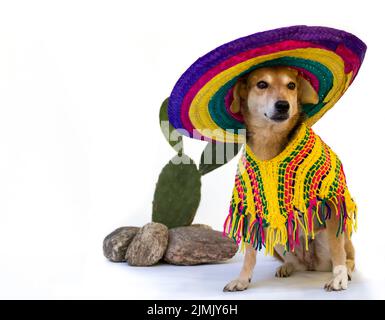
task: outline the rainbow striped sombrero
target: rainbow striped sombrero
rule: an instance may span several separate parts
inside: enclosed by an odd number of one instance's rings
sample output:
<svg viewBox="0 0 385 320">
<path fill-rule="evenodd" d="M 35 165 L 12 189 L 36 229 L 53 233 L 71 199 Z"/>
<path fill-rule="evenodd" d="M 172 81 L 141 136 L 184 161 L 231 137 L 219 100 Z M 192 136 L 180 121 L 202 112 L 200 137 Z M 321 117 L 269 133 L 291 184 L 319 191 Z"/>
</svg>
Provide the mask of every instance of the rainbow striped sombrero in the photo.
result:
<svg viewBox="0 0 385 320">
<path fill-rule="evenodd" d="M 174 87 L 169 99 L 168 112 L 169 120 L 176 129 L 183 129 L 183 133 L 195 138 L 231 142 L 237 141 L 237 131 L 244 128 L 241 114 L 235 114 L 231 112 L 230 107 L 232 100 L 232 88 L 239 77 L 257 68 L 269 66 L 289 66 L 298 70 L 304 77 L 308 79 L 319 95 L 319 103 L 304 105 L 303 110 L 307 116 L 306 123 L 310 126 L 320 119 L 340 98 L 352 82 L 357 74 L 365 55 L 366 45 L 357 37 L 344 31 L 325 27 L 293 26 L 253 34 L 227 43 L 211 51 L 194 62 L 181 76 Z M 234 133 L 227 132 L 234 129 Z"/>
</svg>

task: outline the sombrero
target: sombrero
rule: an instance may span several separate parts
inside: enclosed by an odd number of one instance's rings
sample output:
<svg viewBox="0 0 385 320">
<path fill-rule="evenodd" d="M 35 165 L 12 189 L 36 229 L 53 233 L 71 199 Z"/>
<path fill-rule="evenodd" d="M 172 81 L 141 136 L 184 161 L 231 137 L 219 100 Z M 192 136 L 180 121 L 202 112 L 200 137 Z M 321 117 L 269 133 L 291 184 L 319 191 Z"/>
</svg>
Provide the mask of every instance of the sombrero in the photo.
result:
<svg viewBox="0 0 385 320">
<path fill-rule="evenodd" d="M 270 66 L 289 66 L 298 70 L 301 75 L 307 79 L 318 93 L 319 103 L 303 105 L 303 110 L 306 116 L 306 125 L 311 126 L 317 121 L 334 105 L 347 89 L 358 73 L 366 51 L 366 46 L 358 37 L 344 31 L 325 27 L 301 26 L 293 26 L 253 34 L 227 43 L 211 51 L 197 60 L 184 72 L 175 85 L 169 98 L 168 111 L 169 120 L 172 126 L 184 134 L 194 138 L 227 142 L 233 142 L 237 141 L 239 130 L 244 128 L 241 114 L 231 112 L 230 107 L 232 100 L 232 90 L 238 78 L 258 68 Z"/>
</svg>

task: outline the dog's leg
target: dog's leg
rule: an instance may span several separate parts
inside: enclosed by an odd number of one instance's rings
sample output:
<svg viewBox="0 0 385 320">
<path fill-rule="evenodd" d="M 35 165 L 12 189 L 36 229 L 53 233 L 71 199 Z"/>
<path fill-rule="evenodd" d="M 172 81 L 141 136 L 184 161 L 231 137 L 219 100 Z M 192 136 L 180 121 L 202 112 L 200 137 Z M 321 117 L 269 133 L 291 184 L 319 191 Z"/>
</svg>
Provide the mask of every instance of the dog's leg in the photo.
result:
<svg viewBox="0 0 385 320">
<path fill-rule="evenodd" d="M 354 271 L 355 267 L 355 250 L 352 242 L 346 234 L 345 235 L 345 245 L 346 259 L 346 263 L 348 271 L 348 279 L 351 280 L 352 278 L 352 272 Z"/>
<path fill-rule="evenodd" d="M 333 270 L 333 277 L 330 281 L 325 284 L 325 289 L 328 291 L 336 291 L 343 290 L 347 289 L 348 283 L 348 271 L 346 263 L 345 238 L 343 234 L 338 235 L 338 238 L 336 235 L 338 228 L 338 218 L 335 212 L 333 212 L 330 219 L 326 223 L 326 229 L 329 247 L 332 262 Z"/>
<path fill-rule="evenodd" d="M 305 265 L 299 261 L 298 257 L 295 254 L 291 252 L 285 252 L 285 248 L 281 245 L 277 245 L 274 251 L 274 255 L 284 263 L 281 266 L 277 268 L 275 275 L 277 277 L 288 277 L 292 275 L 295 271 L 304 271 L 307 269 Z"/>
<path fill-rule="evenodd" d="M 280 278 L 285 277 L 290 277 L 294 272 L 299 271 L 306 271 L 307 269 L 305 265 L 301 263 L 295 255 L 291 253 L 286 253 L 285 261 L 282 265 L 278 267 L 276 271 L 275 276 Z"/>
<path fill-rule="evenodd" d="M 230 282 L 224 287 L 223 291 L 227 292 L 231 291 L 242 291 L 247 289 L 251 281 L 253 270 L 255 266 L 256 262 L 256 258 L 257 252 L 253 247 L 246 243 L 246 251 L 245 255 L 242 269 L 238 278 Z"/>
</svg>

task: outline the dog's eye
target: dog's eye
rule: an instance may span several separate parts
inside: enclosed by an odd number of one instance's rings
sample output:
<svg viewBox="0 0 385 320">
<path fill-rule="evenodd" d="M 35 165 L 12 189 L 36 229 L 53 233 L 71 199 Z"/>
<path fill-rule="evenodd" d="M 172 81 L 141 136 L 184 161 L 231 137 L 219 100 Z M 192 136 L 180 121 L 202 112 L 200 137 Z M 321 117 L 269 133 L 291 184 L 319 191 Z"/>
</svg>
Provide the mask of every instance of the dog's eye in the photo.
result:
<svg viewBox="0 0 385 320">
<path fill-rule="evenodd" d="M 290 82 L 290 84 L 289 82 L 287 86 L 289 90 L 294 90 L 296 88 L 296 84 L 294 82 Z"/>
<path fill-rule="evenodd" d="M 264 81 L 260 81 L 257 83 L 257 87 L 260 89 L 266 89 L 268 87 L 268 83 Z"/>
</svg>

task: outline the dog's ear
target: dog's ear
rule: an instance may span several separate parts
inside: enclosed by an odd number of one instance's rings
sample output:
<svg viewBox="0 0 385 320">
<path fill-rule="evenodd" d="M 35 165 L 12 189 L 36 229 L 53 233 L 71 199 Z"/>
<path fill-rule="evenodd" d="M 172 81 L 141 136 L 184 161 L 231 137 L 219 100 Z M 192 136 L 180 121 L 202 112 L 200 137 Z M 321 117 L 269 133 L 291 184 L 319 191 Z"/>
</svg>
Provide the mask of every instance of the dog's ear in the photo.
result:
<svg viewBox="0 0 385 320">
<path fill-rule="evenodd" d="M 318 93 L 316 91 L 310 83 L 310 82 L 301 76 L 297 76 L 299 87 L 299 100 L 301 104 L 317 104 L 319 101 Z"/>
<path fill-rule="evenodd" d="M 247 85 L 245 79 L 241 78 L 240 78 L 235 85 L 233 91 L 233 100 L 230 107 L 231 112 L 236 113 L 240 112 L 241 111 L 241 107 L 247 97 L 247 88 L 246 90 Z"/>
</svg>

